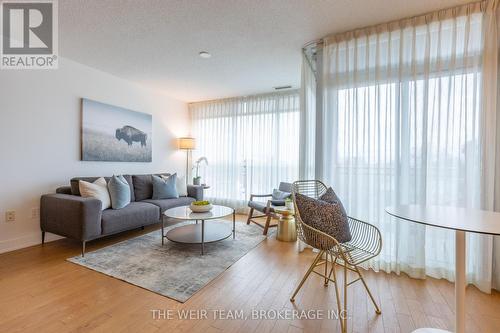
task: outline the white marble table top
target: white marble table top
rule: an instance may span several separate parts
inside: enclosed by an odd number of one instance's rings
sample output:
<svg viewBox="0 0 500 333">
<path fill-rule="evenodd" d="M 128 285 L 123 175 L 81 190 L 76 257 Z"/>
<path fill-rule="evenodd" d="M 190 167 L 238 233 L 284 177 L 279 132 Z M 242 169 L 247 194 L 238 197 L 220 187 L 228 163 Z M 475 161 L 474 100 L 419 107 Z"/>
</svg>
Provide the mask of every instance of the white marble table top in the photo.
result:
<svg viewBox="0 0 500 333">
<path fill-rule="evenodd" d="M 440 206 L 402 205 L 386 207 L 386 212 L 393 216 L 413 222 L 443 228 L 483 234 L 500 235 L 500 213 L 496 212 L 461 208 L 460 207 Z"/>
</svg>

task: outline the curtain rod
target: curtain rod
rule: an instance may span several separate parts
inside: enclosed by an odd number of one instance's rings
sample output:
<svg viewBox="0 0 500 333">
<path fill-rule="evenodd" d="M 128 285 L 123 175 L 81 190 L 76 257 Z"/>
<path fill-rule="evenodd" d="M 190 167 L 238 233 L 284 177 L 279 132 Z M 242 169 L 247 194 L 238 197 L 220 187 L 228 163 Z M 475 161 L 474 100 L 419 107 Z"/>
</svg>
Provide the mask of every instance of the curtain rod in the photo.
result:
<svg viewBox="0 0 500 333">
<path fill-rule="evenodd" d="M 186 104 L 191 105 L 192 105 L 200 103 L 207 103 L 226 102 L 244 99 L 248 99 L 266 97 L 282 95 L 292 95 L 300 93 L 298 88 L 292 88 L 290 89 L 284 90 L 271 92 L 252 94 L 240 96 L 220 98 L 216 99 L 204 100 L 193 102 L 189 102 Z"/>
<path fill-rule="evenodd" d="M 350 32 L 361 31 L 367 29 L 373 28 L 381 25 L 385 25 L 419 18 L 427 16 L 437 12 L 456 9 L 465 8 L 469 6 L 480 5 L 483 11 L 488 1 L 489 0 L 481 0 L 477 1 L 472 1 L 468 3 L 463 4 L 452 7 L 448 7 L 441 9 L 416 15 L 394 20 L 392 20 L 371 25 L 353 29 L 340 32 L 332 33 L 327 35 L 322 38 L 310 41 L 303 45 L 302 49 L 305 50 L 309 47 L 313 45 L 320 45 L 324 44 L 325 39 L 345 34 Z"/>
<path fill-rule="evenodd" d="M 303 50 L 307 48 L 312 45 L 320 45 L 324 43 L 324 41 L 321 37 L 321 39 L 318 39 L 310 41 L 303 45 L 302 48 Z"/>
</svg>

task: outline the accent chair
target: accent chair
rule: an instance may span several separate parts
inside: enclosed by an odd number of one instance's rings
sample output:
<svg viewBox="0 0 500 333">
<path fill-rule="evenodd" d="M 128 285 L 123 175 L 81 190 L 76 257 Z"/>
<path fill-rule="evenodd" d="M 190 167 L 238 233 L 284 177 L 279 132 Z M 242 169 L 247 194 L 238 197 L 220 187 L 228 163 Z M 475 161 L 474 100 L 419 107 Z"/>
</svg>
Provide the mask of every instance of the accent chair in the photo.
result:
<svg viewBox="0 0 500 333">
<path fill-rule="evenodd" d="M 270 225 L 272 217 L 277 218 L 279 217 L 275 214 L 276 207 L 280 207 L 285 206 L 285 199 L 279 195 L 292 196 L 291 195 L 292 187 L 292 183 L 281 182 L 277 190 L 270 194 L 251 194 L 250 199 L 248 203 L 250 210 L 247 221 L 247 224 L 254 223 L 260 227 L 263 227 L 263 235 L 267 235 L 268 231 L 270 227 L 275 227 L 278 225 Z M 255 219 L 262 218 L 267 218 L 264 226 L 258 223 Z M 256 210 L 261 215 L 253 215 Z M 263 200 L 264 198 L 268 198 L 267 200 Z M 278 197 L 275 195 L 278 194 Z"/>
<path fill-rule="evenodd" d="M 379 307 L 359 269 L 359 265 L 376 256 L 381 252 L 382 240 L 380 232 L 375 226 L 348 216 L 347 217 L 351 237 L 349 241 L 341 243 L 331 235 L 327 234 L 304 223 L 302 213 L 298 207 L 296 197 L 297 193 L 313 198 L 318 199 L 328 191 L 325 184 L 317 180 L 295 181 L 292 186 L 292 197 L 295 207 L 295 215 L 297 226 L 298 238 L 305 243 L 318 250 L 317 255 L 293 294 L 290 301 L 294 302 L 297 294 L 311 273 L 314 273 L 324 278 L 324 285 L 328 286 L 329 281 L 335 284 L 336 298 L 342 332 L 347 332 L 347 287 L 358 281 L 362 282 L 375 308 L 377 314 L 381 313 Z M 341 305 L 338 281 L 336 270 L 337 265 L 343 268 L 343 307 Z M 356 273 L 357 277 L 348 282 L 348 271 Z M 314 269 L 324 264 L 324 271 L 319 272 Z M 328 273 L 328 265 L 332 266 Z"/>
</svg>

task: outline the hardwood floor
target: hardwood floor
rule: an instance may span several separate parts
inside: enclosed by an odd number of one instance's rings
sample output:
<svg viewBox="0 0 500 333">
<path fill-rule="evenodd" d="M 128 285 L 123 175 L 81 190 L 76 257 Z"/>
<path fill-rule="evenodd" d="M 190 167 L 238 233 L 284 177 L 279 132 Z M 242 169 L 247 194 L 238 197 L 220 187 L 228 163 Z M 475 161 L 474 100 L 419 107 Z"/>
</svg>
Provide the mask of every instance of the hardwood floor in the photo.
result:
<svg viewBox="0 0 500 333">
<path fill-rule="evenodd" d="M 281 310 L 321 310 L 326 317 L 326 311 L 336 309 L 334 286 L 324 287 L 320 276 L 311 276 L 292 304 L 288 299 L 314 256 L 309 250 L 299 255 L 294 244 L 278 242 L 270 237 L 250 252 L 184 304 L 66 261 L 68 257 L 80 254 L 80 244 L 66 239 L 0 255 L 0 332 L 170 332 L 340 332 L 339 321 L 330 319 L 306 320 L 301 319 L 283 320 L 261 318 L 253 320 L 213 318 L 215 310 L 236 311 L 241 310 L 251 318 L 252 310 L 267 310 L 268 317 Z M 382 314 L 377 316 L 361 284 L 356 283 L 349 290 L 349 332 L 408 332 L 422 326 L 453 329 L 454 293 L 453 284 L 437 279 L 415 280 L 404 276 L 366 271 L 364 275 L 381 307 Z M 467 332 L 500 332 L 500 294 L 496 292 L 490 295 L 479 292 L 476 288 L 469 287 L 467 291 Z M 153 310 L 169 310 L 176 318 L 178 310 L 207 310 L 207 318 L 199 320 L 155 319 Z M 88 243 L 88 252 L 155 229 L 147 228 Z M 239 314 L 239 312 L 225 312 L 226 316 Z M 244 221 L 246 216 L 238 216 L 238 221 Z M 202 313 L 193 311 L 194 315 Z"/>
</svg>

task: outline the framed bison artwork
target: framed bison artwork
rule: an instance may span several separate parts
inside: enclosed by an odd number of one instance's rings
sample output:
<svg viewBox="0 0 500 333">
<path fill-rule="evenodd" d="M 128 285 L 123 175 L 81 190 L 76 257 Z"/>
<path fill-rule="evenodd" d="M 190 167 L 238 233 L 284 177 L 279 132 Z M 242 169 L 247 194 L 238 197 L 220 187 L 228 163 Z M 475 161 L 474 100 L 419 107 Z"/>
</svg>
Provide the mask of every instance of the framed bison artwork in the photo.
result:
<svg viewBox="0 0 500 333">
<path fill-rule="evenodd" d="M 82 152 L 81 156 L 83 161 L 103 161 L 126 162 L 152 162 L 152 117 L 150 114 L 142 113 L 82 98 L 82 129 L 81 134 Z"/>
</svg>

